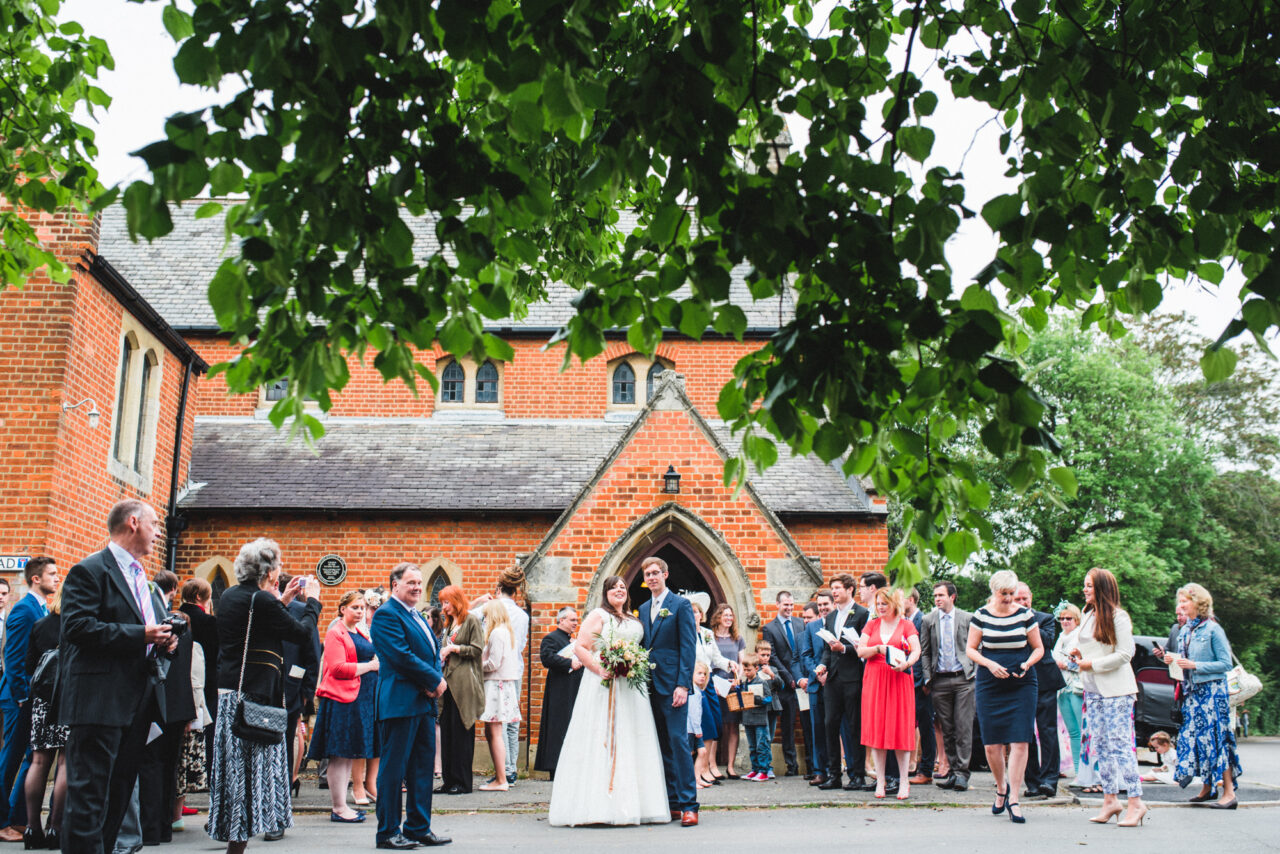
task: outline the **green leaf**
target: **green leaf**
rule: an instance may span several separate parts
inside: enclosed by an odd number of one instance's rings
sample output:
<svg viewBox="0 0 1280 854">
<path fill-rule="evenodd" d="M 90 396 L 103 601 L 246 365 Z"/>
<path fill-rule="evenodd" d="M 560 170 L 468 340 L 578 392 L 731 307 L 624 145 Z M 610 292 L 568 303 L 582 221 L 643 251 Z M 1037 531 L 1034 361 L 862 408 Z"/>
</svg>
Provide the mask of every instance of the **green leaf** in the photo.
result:
<svg viewBox="0 0 1280 854">
<path fill-rule="evenodd" d="M 195 214 L 196 219 L 204 219 L 219 215 L 223 209 L 223 205 L 219 202 L 211 201 L 200 205 Z"/>
<path fill-rule="evenodd" d="M 898 130 L 897 137 L 900 147 L 911 158 L 922 163 L 929 157 L 934 141 L 934 133 L 930 128 L 919 126 L 904 126 Z"/>
<path fill-rule="evenodd" d="M 1203 374 L 1207 382 L 1214 383 L 1227 379 L 1236 368 L 1238 357 L 1234 352 L 1224 346 L 1210 349 L 1200 358 L 1200 363 Z"/>
<path fill-rule="evenodd" d="M 163 25 L 175 42 L 180 42 L 194 35 L 191 16 L 173 4 L 164 6 L 162 13 L 162 19 Z"/>
<path fill-rule="evenodd" d="M 993 231 L 999 231 L 1021 215 L 1022 200 L 1019 196 L 1008 194 L 995 197 L 986 203 L 981 210 L 981 216 Z"/>
<path fill-rule="evenodd" d="M 1077 497 L 1078 485 L 1076 475 L 1072 469 L 1068 467 L 1051 467 L 1048 472 L 1050 477 L 1068 497 L 1073 499 Z"/>
</svg>

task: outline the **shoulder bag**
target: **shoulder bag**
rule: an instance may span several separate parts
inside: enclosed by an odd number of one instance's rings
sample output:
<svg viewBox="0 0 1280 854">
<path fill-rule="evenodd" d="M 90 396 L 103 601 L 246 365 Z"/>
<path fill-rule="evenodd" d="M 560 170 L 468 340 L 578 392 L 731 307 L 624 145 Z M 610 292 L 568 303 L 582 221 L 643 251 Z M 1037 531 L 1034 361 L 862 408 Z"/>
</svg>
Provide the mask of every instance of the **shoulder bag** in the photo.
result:
<svg viewBox="0 0 1280 854">
<path fill-rule="evenodd" d="M 237 689 L 237 701 L 232 726 L 232 733 L 240 739 L 258 744 L 271 745 L 282 743 L 287 725 L 287 711 L 284 706 L 283 687 L 282 682 L 282 701 L 279 707 L 250 700 L 243 693 L 243 685 L 256 591 L 251 599 L 245 639 L 240 677 Z"/>
</svg>

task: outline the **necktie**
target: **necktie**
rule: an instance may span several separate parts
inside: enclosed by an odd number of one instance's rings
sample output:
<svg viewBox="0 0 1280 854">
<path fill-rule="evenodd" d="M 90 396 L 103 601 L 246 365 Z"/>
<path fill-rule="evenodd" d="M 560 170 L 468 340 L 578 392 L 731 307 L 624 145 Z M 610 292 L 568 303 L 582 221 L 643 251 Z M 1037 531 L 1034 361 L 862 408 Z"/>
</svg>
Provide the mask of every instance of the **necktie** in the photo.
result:
<svg viewBox="0 0 1280 854">
<path fill-rule="evenodd" d="M 790 649 L 794 652 L 795 646 L 795 642 L 792 627 L 789 618 L 783 622 L 783 625 Z"/>
<path fill-rule="evenodd" d="M 151 626 L 156 624 L 152 601 L 147 589 L 142 567 L 136 560 L 129 565 L 132 571 L 132 585 L 134 596 L 144 620 L 144 625 Z"/>
<path fill-rule="evenodd" d="M 430 646 L 435 649 L 435 639 L 433 633 L 420 612 L 411 608 L 410 612 L 413 616 L 418 626 L 427 637 Z"/>
<path fill-rule="evenodd" d="M 662 598 L 657 598 L 651 601 L 651 606 L 650 617 L 651 625 L 655 622 L 660 609 Z"/>
<path fill-rule="evenodd" d="M 954 648 L 954 632 L 951 625 L 951 613 L 944 613 L 940 621 L 941 639 L 941 653 L 939 664 L 950 668 L 955 659 Z"/>
</svg>

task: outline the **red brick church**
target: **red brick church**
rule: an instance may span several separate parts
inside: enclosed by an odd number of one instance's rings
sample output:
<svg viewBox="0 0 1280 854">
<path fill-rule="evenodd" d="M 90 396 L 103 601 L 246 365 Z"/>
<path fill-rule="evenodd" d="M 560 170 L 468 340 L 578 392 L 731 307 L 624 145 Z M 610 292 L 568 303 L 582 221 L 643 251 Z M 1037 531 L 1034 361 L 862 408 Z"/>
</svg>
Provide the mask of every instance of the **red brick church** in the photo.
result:
<svg viewBox="0 0 1280 854">
<path fill-rule="evenodd" d="M 16 583 L 26 556 L 51 553 L 64 567 L 103 544 L 106 510 L 120 498 L 136 496 L 152 503 L 165 521 L 167 538 L 152 567 L 210 579 L 217 591 L 234 582 L 232 563 L 242 543 L 261 535 L 280 541 L 289 573 L 313 573 L 323 559 L 344 578 L 324 590 L 328 609 L 346 589 L 384 584 L 390 566 L 405 559 L 421 564 L 431 593 L 453 582 L 473 596 L 491 590 L 498 571 L 519 562 L 527 572 L 533 651 L 562 606 L 595 607 L 603 578 L 622 573 L 631 580 L 633 603 L 642 594 L 638 563 L 654 553 L 668 560 L 674 590 L 709 592 L 713 603 L 728 601 L 750 632 L 772 617 L 774 594 L 786 588 L 802 600 L 833 572 L 879 569 L 887 558 L 885 502 L 816 457 L 784 457 L 736 493 L 723 484 L 724 460 L 736 452 L 736 440 L 716 417 L 715 400 L 740 356 L 762 345 L 791 314 L 786 298 L 753 302 L 739 277 L 730 294 L 750 318 L 745 341 L 709 334 L 698 342 L 669 331 L 653 360 L 633 351 L 619 332 L 603 356 L 560 373 L 562 353 L 543 346 L 572 312 L 568 287 L 552 287 L 549 300 L 492 327 L 516 352 L 510 362 L 458 360 L 437 349 L 418 356 L 441 382 L 435 398 L 384 382 L 370 363 L 350 359 L 351 381 L 321 418 L 326 432 L 313 451 L 265 418 L 281 387 L 233 396 L 207 366 L 233 358 L 237 348 L 218 329 L 204 292 L 224 249 L 220 219 L 195 220 L 194 205 L 174 211 L 175 231 L 155 244 L 129 242 L 121 208 L 95 219 L 45 219 L 44 233 L 76 271 L 69 286 L 36 279 L 24 289 L 0 293 L 0 435 L 6 454 L 0 511 L 0 574 Z M 542 671 L 535 663 L 526 681 L 525 716 L 536 735 Z M 421 222 L 416 250 L 425 255 L 438 250 L 427 222 Z"/>
</svg>

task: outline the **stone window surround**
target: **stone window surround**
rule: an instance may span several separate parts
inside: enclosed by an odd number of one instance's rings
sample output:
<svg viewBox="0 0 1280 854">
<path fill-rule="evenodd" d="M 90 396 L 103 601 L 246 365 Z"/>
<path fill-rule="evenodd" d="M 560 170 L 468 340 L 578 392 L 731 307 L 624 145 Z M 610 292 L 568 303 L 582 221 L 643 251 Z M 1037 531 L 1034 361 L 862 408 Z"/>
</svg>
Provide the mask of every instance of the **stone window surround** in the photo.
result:
<svg viewBox="0 0 1280 854">
<path fill-rule="evenodd" d="M 439 359 L 436 364 L 436 376 L 442 380 L 444 370 L 451 364 L 457 363 L 464 373 L 463 396 L 462 401 L 446 401 L 442 399 L 443 381 L 440 385 L 441 391 L 437 392 L 436 399 L 437 411 L 443 409 L 500 410 L 504 400 L 504 391 L 505 363 L 496 359 L 487 359 L 479 363 L 470 357 L 457 358 L 450 355 Z M 497 400 L 492 402 L 476 402 L 476 374 L 482 364 L 491 364 L 497 372 Z"/>
<path fill-rule="evenodd" d="M 160 341 L 130 314 L 125 313 L 122 319 L 122 330 L 116 351 L 121 362 L 114 373 L 123 383 L 117 390 L 112 423 L 113 440 L 108 447 L 107 469 L 110 475 L 134 488 L 144 495 L 150 492 L 156 445 L 165 350 Z M 143 373 L 147 375 L 145 389 L 143 385 Z M 119 441 L 114 439 L 119 426 Z M 123 362 L 127 355 L 127 367 Z"/>
<path fill-rule="evenodd" d="M 656 363 L 666 370 L 676 370 L 674 365 L 668 358 L 660 357 L 650 358 L 633 351 L 607 362 L 606 377 L 606 390 L 607 412 L 639 412 L 648 402 L 648 372 Z M 622 363 L 626 363 L 633 370 L 635 381 L 635 402 L 628 404 L 613 403 L 613 384 L 615 371 Z"/>
</svg>

